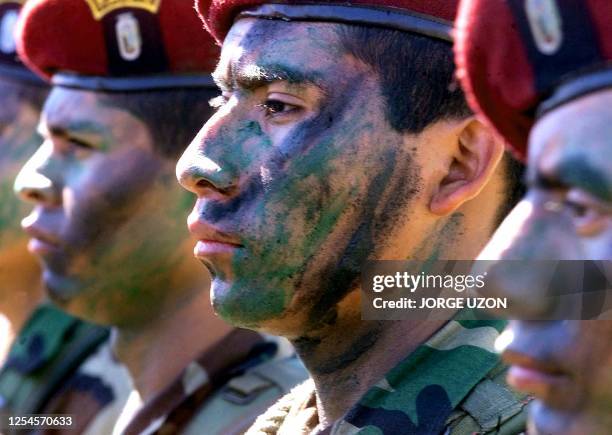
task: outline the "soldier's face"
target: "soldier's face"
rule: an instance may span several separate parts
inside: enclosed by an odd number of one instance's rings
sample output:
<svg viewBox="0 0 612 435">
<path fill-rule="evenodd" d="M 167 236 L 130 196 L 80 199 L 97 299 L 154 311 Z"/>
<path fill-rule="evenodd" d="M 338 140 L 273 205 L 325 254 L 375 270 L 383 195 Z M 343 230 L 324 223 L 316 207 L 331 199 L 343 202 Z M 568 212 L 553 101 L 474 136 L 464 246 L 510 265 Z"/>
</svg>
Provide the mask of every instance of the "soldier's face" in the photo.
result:
<svg viewBox="0 0 612 435">
<path fill-rule="evenodd" d="M 174 162 L 155 152 L 150 131 L 143 122 L 113 103 L 112 97 L 103 97 L 93 92 L 55 88 L 50 95 L 43 110 L 39 129 L 45 141 L 22 169 L 16 181 L 16 188 L 23 198 L 36 204 L 33 211 L 21 224 L 31 237 L 28 249 L 41 258 L 44 268 L 44 281 L 52 299 L 73 314 L 98 322 L 136 322 L 155 315 L 173 286 L 174 271 L 178 268 L 186 245 L 192 244 L 182 224 L 188 198 L 174 180 Z"/>
<path fill-rule="evenodd" d="M 440 219 L 429 212 L 426 190 L 433 188 L 425 184 L 421 176 L 436 159 L 427 155 L 436 151 L 435 143 L 452 140 L 435 128 L 415 136 L 399 134 L 387 122 L 378 79 L 370 68 L 341 50 L 334 24 L 282 22 L 244 19 L 235 23 L 224 42 L 216 76 L 224 93 L 224 102 L 185 152 L 176 169 L 181 184 L 199 196 L 188 223 L 192 232 L 199 240 L 194 253 L 213 272 L 212 299 L 216 312 L 232 323 L 291 337 L 313 330 L 350 311 L 359 316 L 358 281 L 363 263 L 368 258 L 409 258 L 423 242 L 451 237 L 434 228 Z"/>
<path fill-rule="evenodd" d="M 25 91 L 25 85 L 0 77 L 0 257 L 13 251 L 16 245 L 22 246 L 25 242 L 25 236 L 21 230 L 19 223 L 21 219 L 27 212 L 27 208 L 18 200 L 13 191 L 13 184 L 19 169 L 40 143 L 40 138 L 36 132 L 36 127 L 39 117 L 39 110 L 26 100 L 21 93 Z"/>
<path fill-rule="evenodd" d="M 538 121 L 530 137 L 528 164 L 529 193 L 499 229 L 486 251 L 486 258 L 519 259 L 567 259 L 612 260 L 612 109 L 612 89 L 583 97 L 555 110 Z M 513 366 L 509 375 L 509 382 L 519 389 L 534 394 L 537 399 L 532 409 L 533 424 L 542 434 L 608 434 L 612 425 L 612 320 L 589 321 L 515 322 L 512 326 L 514 340 L 506 350 L 505 357 Z M 508 297 L 522 297 L 535 302 L 544 296 L 545 289 L 530 288 L 526 294 L 515 294 L 512 283 L 517 277 L 499 275 L 495 284 L 502 289 L 506 288 Z M 506 240 L 509 233 L 515 235 L 510 241 Z"/>
</svg>

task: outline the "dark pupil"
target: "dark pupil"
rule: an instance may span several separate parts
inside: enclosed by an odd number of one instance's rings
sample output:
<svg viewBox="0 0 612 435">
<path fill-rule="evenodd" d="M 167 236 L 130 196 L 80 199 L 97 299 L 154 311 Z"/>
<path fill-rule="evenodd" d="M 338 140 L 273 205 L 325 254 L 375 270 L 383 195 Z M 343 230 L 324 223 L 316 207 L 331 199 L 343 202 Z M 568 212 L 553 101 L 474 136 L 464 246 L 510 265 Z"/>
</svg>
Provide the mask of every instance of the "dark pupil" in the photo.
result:
<svg viewBox="0 0 612 435">
<path fill-rule="evenodd" d="M 266 105 L 270 111 L 274 113 L 281 112 L 282 112 L 285 106 L 283 102 L 273 100 L 269 100 L 266 104 Z"/>
<path fill-rule="evenodd" d="M 583 217 L 585 216 L 587 212 L 587 208 L 584 206 L 573 202 L 569 202 L 569 206 L 578 217 Z"/>
</svg>

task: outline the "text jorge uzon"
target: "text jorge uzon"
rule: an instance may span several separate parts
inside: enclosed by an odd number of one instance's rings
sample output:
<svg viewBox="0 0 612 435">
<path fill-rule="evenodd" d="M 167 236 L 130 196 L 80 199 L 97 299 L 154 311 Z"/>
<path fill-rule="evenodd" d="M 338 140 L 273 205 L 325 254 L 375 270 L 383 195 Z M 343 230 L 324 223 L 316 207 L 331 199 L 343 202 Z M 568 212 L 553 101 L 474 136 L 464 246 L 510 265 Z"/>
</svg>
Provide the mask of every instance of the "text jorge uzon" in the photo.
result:
<svg viewBox="0 0 612 435">
<path fill-rule="evenodd" d="M 404 297 L 394 300 L 386 300 L 380 297 L 373 298 L 373 307 L 376 309 L 459 309 L 463 308 L 484 309 L 508 309 L 508 303 L 507 298 L 464 297 L 448 298 L 439 297 L 435 298 L 434 297 L 418 299 Z"/>
</svg>

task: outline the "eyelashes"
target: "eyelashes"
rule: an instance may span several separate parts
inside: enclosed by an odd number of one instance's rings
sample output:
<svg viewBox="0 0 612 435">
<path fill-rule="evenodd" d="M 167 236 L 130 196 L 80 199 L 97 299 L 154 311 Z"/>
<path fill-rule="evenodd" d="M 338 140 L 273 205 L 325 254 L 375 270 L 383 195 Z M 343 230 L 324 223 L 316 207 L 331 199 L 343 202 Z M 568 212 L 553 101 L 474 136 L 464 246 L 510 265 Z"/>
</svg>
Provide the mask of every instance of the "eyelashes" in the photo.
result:
<svg viewBox="0 0 612 435">
<path fill-rule="evenodd" d="M 291 113 L 295 111 L 297 107 L 279 100 L 273 99 L 267 99 L 264 103 L 256 105 L 263 109 L 266 117 L 273 117 Z"/>
<path fill-rule="evenodd" d="M 266 118 L 274 118 L 295 113 L 299 111 L 300 107 L 277 99 L 266 99 L 265 102 L 256 105 L 256 107 L 262 109 Z M 214 109 L 217 110 L 223 107 L 228 102 L 229 98 L 223 95 L 216 96 L 208 101 L 209 106 Z"/>
</svg>

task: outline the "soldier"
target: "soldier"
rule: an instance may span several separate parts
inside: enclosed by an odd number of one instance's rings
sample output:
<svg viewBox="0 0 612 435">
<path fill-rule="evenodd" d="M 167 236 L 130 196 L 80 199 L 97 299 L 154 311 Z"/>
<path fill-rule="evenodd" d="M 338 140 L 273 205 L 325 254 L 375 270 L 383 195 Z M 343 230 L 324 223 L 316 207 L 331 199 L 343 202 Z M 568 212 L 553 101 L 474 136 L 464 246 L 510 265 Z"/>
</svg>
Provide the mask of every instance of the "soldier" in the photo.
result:
<svg viewBox="0 0 612 435">
<path fill-rule="evenodd" d="M 361 268 L 367 259 L 475 259 L 512 201 L 516 181 L 506 159 L 500 166 L 504 148 L 470 112 L 453 77 L 454 71 L 450 36 L 456 1 L 364 1 L 357 4 L 245 1 L 199 1 L 198 6 L 206 27 L 224 47 L 214 77 L 222 92 L 217 112 L 206 124 L 178 162 L 177 175 L 182 185 L 198 197 L 188 222 L 197 241 L 195 253 L 212 273 L 212 302 L 217 312 L 232 324 L 285 336 L 292 341 L 312 377 L 260 417 L 249 433 L 376 433 L 396 434 L 465 433 L 494 431 L 501 427 L 510 433 L 520 430 L 523 404 L 501 381 L 503 369 L 492 347 L 504 321 L 465 322 L 462 312 L 454 320 L 381 322 L 361 320 L 359 282 Z"/>
<path fill-rule="evenodd" d="M 612 260 L 612 4 L 606 0 L 579 2 L 567 0 L 528 1 L 466 0 L 460 12 L 457 55 L 463 83 L 473 105 L 528 164 L 528 194 L 504 222 L 481 257 L 489 259 L 566 260 Z M 503 355 L 512 366 L 508 380 L 512 386 L 537 396 L 530 411 L 531 432 L 541 434 L 609 434 L 612 427 L 612 320 L 516 322 L 510 327 L 514 338 Z M 497 273 L 492 283 L 513 301 L 524 301 L 544 315 L 546 291 L 537 287 L 516 287 L 516 277 Z"/>
<path fill-rule="evenodd" d="M 66 382 L 73 375 L 76 366 L 97 361 L 93 352 L 109 337 L 106 329 L 82 322 L 46 303 L 41 304 L 42 296 L 39 268 L 35 258 L 27 252 L 27 239 L 19 226 L 19 218 L 26 214 L 26 207 L 22 206 L 14 195 L 12 185 L 20 167 L 40 143 L 36 128 L 43 103 L 48 92 L 48 85 L 27 69 L 19 60 L 15 51 L 14 29 L 23 1 L 4 1 L 0 2 L 0 237 L 0 314 L 6 317 L 11 330 L 0 334 L 0 339 L 7 340 L 2 345 L 0 360 L 3 364 L 0 373 L 0 410 L 1 414 L 20 415 L 41 412 L 54 394 L 63 389 Z M 108 363 L 89 374 L 96 380 L 102 371 L 112 369 Z M 18 334 L 9 353 L 4 360 L 14 334 Z"/>
<path fill-rule="evenodd" d="M 0 292 L 0 363 L 0 367 L 4 361 L 15 334 L 19 331 L 42 298 L 42 294 L 39 279 L 40 273 L 36 260 L 26 250 L 27 241 L 20 229 L 19 223 L 22 207 L 12 192 L 12 185 L 24 157 L 36 147 L 38 139 L 36 128 L 41 107 L 47 92 L 47 86 L 19 62 L 13 37 L 21 2 L 13 1 L 0 1 L 0 196 Z"/>
<path fill-rule="evenodd" d="M 190 3 L 183 0 L 140 1 L 42 0 L 26 4 L 19 26 L 18 48 L 25 63 L 54 85 L 41 116 L 40 130 L 45 140 L 20 173 L 15 185 L 22 198 L 34 203 L 33 213 L 24 220 L 24 228 L 31 237 L 30 250 L 42 259 L 44 284 L 50 297 L 67 312 L 93 322 L 114 327 L 114 354 L 129 370 L 136 388 L 113 428 L 97 429 L 99 433 L 163 433 L 228 434 L 244 430 L 266 407 L 305 376 L 296 358 L 280 361 L 288 352 L 279 344 L 251 331 L 233 329 L 215 317 L 208 301 L 209 278 L 191 256 L 192 242 L 182 223 L 189 196 L 174 181 L 174 167 L 179 154 L 211 111 L 207 101 L 214 95 L 210 73 L 219 52 L 206 35 Z M 78 399 L 59 404 L 62 412 L 79 414 Z"/>
</svg>

